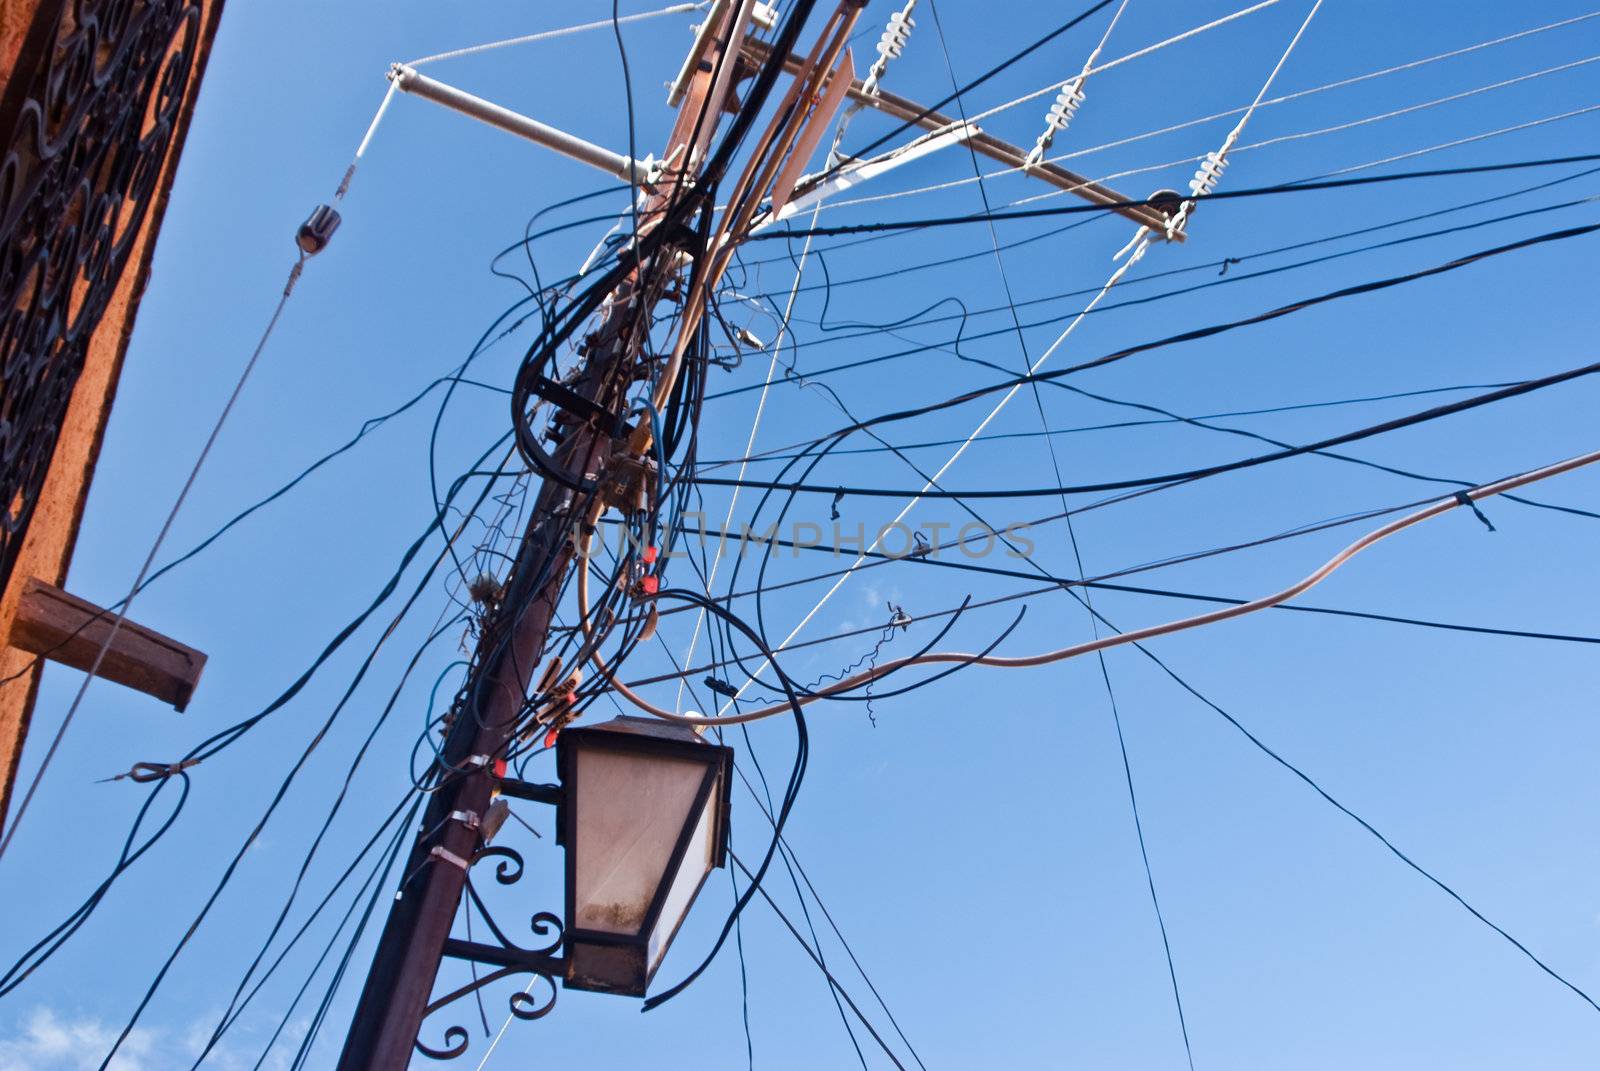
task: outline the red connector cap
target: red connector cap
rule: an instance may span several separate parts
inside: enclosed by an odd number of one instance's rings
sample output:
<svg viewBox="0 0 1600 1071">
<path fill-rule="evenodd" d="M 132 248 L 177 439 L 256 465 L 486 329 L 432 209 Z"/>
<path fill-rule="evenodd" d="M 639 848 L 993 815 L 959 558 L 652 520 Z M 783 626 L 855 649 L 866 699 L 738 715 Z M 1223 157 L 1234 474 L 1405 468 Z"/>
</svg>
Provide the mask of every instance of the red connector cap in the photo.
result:
<svg viewBox="0 0 1600 1071">
<path fill-rule="evenodd" d="M 656 561 L 658 552 L 656 547 L 652 545 L 645 548 L 642 554 L 642 561 L 647 565 L 652 564 Z"/>
<path fill-rule="evenodd" d="M 641 578 L 641 590 L 646 595 L 656 595 L 659 590 L 659 578 L 655 576 L 645 576 Z"/>
</svg>

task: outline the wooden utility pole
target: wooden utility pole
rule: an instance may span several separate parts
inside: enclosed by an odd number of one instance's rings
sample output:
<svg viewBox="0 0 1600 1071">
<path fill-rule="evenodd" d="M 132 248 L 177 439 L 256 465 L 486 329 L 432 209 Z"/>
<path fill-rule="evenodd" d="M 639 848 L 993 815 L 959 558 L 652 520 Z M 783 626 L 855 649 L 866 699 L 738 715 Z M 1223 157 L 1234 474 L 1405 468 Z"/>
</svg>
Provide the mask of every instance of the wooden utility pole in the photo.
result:
<svg viewBox="0 0 1600 1071">
<path fill-rule="evenodd" d="M 507 584 L 507 596 L 480 638 L 477 660 L 440 751 L 444 769 L 470 771 L 446 777 L 425 808 L 420 835 L 402 869 L 402 884 L 383 931 L 338 1065 L 339 1071 L 401 1071 L 408 1066 L 461 899 L 470 863 L 482 843 L 476 821 L 489 809 L 496 781 L 492 757 L 503 754 L 522 712 L 529 683 L 540 664 L 551 621 L 573 554 L 566 514 L 574 493 L 557 481 L 544 482 Z M 698 37 L 688 69 L 692 72 L 664 158 L 669 170 L 638 211 L 642 231 L 661 221 L 673 192 L 690 188 L 735 79 L 733 70 L 752 4 L 719 4 L 720 16 Z M 647 332 L 628 332 L 638 300 L 650 300 L 652 288 L 641 284 L 637 271 L 619 284 L 588 349 L 588 364 L 573 389 L 582 399 L 612 410 L 623 400 Z M 614 442 L 604 432 L 584 425 L 571 431 L 555 455 L 558 463 L 578 474 L 594 474 L 600 482 Z M 726 63 L 722 63 L 722 41 L 733 43 Z"/>
</svg>

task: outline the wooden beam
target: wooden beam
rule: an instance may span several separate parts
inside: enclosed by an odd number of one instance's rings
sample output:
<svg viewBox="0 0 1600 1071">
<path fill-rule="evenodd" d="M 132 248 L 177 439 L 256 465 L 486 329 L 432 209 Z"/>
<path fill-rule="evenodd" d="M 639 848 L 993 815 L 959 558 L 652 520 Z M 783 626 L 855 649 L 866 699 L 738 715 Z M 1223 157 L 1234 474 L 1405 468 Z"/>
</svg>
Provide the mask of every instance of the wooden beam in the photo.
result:
<svg viewBox="0 0 1600 1071">
<path fill-rule="evenodd" d="M 124 619 L 111 638 L 114 614 L 36 578 L 26 580 L 7 640 L 10 646 L 88 672 L 103 646 L 111 639 L 97 675 L 171 703 L 180 713 L 186 708 L 206 662 L 206 655 L 134 622 Z"/>
<path fill-rule="evenodd" d="M 1042 162 L 1021 172 L 1096 204 L 1107 206 L 1110 210 L 1152 230 L 1159 237 L 1166 237 L 1166 215 L 1155 207 L 1124 204 L 1131 199 L 1086 177 L 1052 163 Z M 958 120 L 938 112 L 928 112 L 914 101 L 880 89 L 875 93 L 864 92 L 860 81 L 854 81 L 847 91 L 848 98 L 926 130 L 946 129 L 958 125 Z M 1024 150 L 980 130 L 967 141 L 977 153 L 1014 168 L 1022 168 L 1028 153 Z M 764 41 L 747 40 L 743 47 L 744 53 L 757 64 L 765 63 L 772 50 Z M 793 75 L 802 69 L 803 61 L 791 55 L 785 61 L 785 71 Z M 1179 242 L 1185 239 L 1181 231 L 1172 236 Z"/>
</svg>

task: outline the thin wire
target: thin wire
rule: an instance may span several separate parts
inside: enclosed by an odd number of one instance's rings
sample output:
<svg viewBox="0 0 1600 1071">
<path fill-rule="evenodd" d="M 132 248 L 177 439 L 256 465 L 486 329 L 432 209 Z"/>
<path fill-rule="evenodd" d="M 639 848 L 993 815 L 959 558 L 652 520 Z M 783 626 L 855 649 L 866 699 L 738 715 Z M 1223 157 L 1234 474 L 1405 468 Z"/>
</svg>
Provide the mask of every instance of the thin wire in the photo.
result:
<svg viewBox="0 0 1600 1071">
<path fill-rule="evenodd" d="M 1091 63 L 1079 77 L 1087 78 L 1182 42 L 1276 4 L 1280 0 L 1264 0 L 1255 4 L 1112 60 L 1095 66 L 1093 61 L 1099 50 L 1091 57 Z M 1054 82 L 1045 87 L 971 116 L 968 122 L 977 123 L 1009 109 L 1058 91 L 1065 83 Z M 1115 17 L 1106 32 L 1107 38 L 1116 21 Z M 1117 18 L 1122 13 L 1119 7 Z M 1019 168 L 1010 170 L 1026 170 Z"/>
<path fill-rule="evenodd" d="M 1454 50 L 1260 101 L 1257 107 L 1264 108 L 1438 62 L 1600 16 L 1600 10 L 1583 15 Z M 1172 125 L 1046 158 L 1045 163 L 1059 164 L 1093 154 L 1238 115 L 1247 109 L 1242 107 L 1218 112 Z M 983 182 L 1006 175 L 1027 173 L 1025 167 L 1007 167 L 983 175 L 981 179 L 962 179 L 920 188 L 897 195 L 882 195 L 835 201 L 829 208 L 837 208 L 920 192 L 932 192 L 976 181 Z M 1093 180 L 1102 183 L 1193 162 L 1198 156 L 1170 163 L 1112 173 Z M 985 117 L 1053 90 L 1054 86 L 980 114 L 976 119 Z M 1101 71 L 1136 57 L 1135 53 L 1094 69 Z M 1052 197 L 1073 191 L 1053 191 L 1041 197 Z M 1042 198 L 1034 197 L 1016 203 L 1028 203 Z"/>
<path fill-rule="evenodd" d="M 1532 35 L 1564 27 L 1600 16 L 1600 10 L 1476 44 L 1276 97 L 1261 102 L 1260 107 L 1267 107 L 1416 68 L 1502 44 Z M 1177 131 L 1239 114 L 1243 109 L 1237 108 L 1075 151 L 1051 158 L 1049 162 L 1059 162 Z"/>
<path fill-rule="evenodd" d="M 1466 137 L 1340 169 L 1317 177 L 1321 179 L 1336 177 L 1468 144 L 1493 138 L 1600 111 L 1600 103 L 1506 127 L 1485 133 Z"/>
<path fill-rule="evenodd" d="M 879 531 L 871 546 L 863 550 L 849 569 L 844 572 L 774 650 L 781 652 L 815 616 L 849 579 L 871 551 L 877 549 L 885 533 L 898 525 L 960 458 L 983 431 L 1001 412 L 1062 344 L 1082 319 L 1115 285 L 1144 254 L 1142 247 L 1112 272 L 1098 294 L 1029 368 L 1028 375 L 1014 384 L 938 470 L 926 480 L 921 490 L 912 496 L 891 522 Z M 1252 103 L 1224 143 L 1223 153 L 1243 128 L 1302 37 L 1323 0 L 1317 0 Z M 723 717 L 753 680 L 753 675 L 718 709 L 718 716 Z M 961 94 L 958 87 L 955 96 L 958 101 Z M 807 231 L 808 236 L 816 230 L 814 226 Z M 992 217 L 993 212 L 986 212 L 985 217 Z"/>
<path fill-rule="evenodd" d="M 793 847 L 785 838 L 779 842 L 793 863 L 796 870 L 854 966 L 886 1015 L 896 1033 L 922 1071 L 927 1071 L 926 1066 L 898 1022 L 895 1016 L 826 906 Z M 740 766 L 735 762 L 735 769 L 751 798 L 769 825 L 775 824 L 774 816 L 767 808 Z"/>
<path fill-rule="evenodd" d="M 1109 699 L 1137 840 L 1148 888 L 1162 943 L 1182 1039 L 1190 1071 L 1194 1071 L 1194 1059 L 1169 936 L 1153 876 L 1119 708 L 1110 677 L 1104 650 L 1097 652 L 1100 671 Z M 1093 635 L 1099 636 L 1099 625 L 1097 616 L 1086 594 L 1080 597 L 1091 617 Z M 1077 555 L 1077 544 L 1074 536 L 1073 549 Z"/>
<path fill-rule="evenodd" d="M 1115 726 L 1140 854 L 1160 934 L 1189 1070 L 1194 1071 L 1194 1060 L 1171 945 L 1155 884 L 1116 697 L 1104 651 L 1098 651 L 1097 658 Z M 1030 356 L 1006 269 L 997 230 L 991 222 L 988 228 L 995 261 L 1025 368 L 1031 373 L 1037 366 L 1030 367 Z M 1053 472 L 1060 478 L 1061 470 L 1037 381 L 1030 383 Z M 1085 575 L 1081 550 L 1065 494 L 1060 499 L 1079 578 Z M 929 0 L 941 49 L 953 85 L 956 81 L 948 46 L 935 0 Z M 1064 589 L 1088 611 L 1093 636 L 1099 637 L 1099 626 L 1087 590 L 1082 593 L 1071 587 Z M 1085 76 L 1127 5 L 1125 0 L 1085 65 Z M 1094 301 L 1098 302 L 1138 257 L 1134 257 L 1115 271 Z M 985 188 L 980 182 L 977 187 L 986 214 L 993 211 Z M 974 174 L 982 177 L 977 157 L 969 142 L 968 153 Z M 966 115 L 962 98 L 958 94 L 956 101 L 962 121 L 974 122 Z M 1051 347 L 1052 351 L 1065 339 L 1065 332 Z M 1067 329 L 1068 333 L 1082 319 L 1082 314 Z"/>
<path fill-rule="evenodd" d="M 887 1043 L 867 1019 L 845 989 L 828 970 L 823 962 L 761 884 L 756 883 L 755 876 L 737 855 L 730 850 L 729 856 L 761 895 L 827 980 L 832 988 L 841 996 L 899 1071 L 905 1071 L 904 1066 Z"/>
<path fill-rule="evenodd" d="M 792 285 L 776 337 L 773 342 L 769 366 L 763 381 L 745 452 L 746 459 L 752 453 L 759 430 L 785 337 L 788 331 L 812 244 L 812 238 L 808 236 L 804 242 Z M 705 608 L 699 608 L 684 660 L 685 665 L 692 660 L 706 613 Z M 710 597 L 722 561 L 724 546 L 720 542 L 705 583 L 706 593 Z M 723 529 L 729 528 L 738 501 L 740 489 L 736 487 L 730 499 Z M 683 687 L 681 680 L 674 708 L 681 711 Z M 812 214 L 812 226 L 814 227 L 823 202 L 819 200 Z M 748 465 L 748 461 L 740 461 L 741 477 Z"/>
<path fill-rule="evenodd" d="M 618 19 L 607 18 L 588 23 L 540 32 L 458 49 L 428 56 L 409 61 L 404 65 L 411 67 L 490 51 L 522 44 L 532 43 L 643 20 L 697 10 L 707 6 L 712 0 L 699 0 L 699 2 L 675 4 L 662 9 L 625 16 Z"/>
<path fill-rule="evenodd" d="M 1600 110 L 1600 104 L 1580 108 L 1520 123 L 1351 166 L 1314 176 L 1314 180 L 1327 179 L 1376 167 L 1565 120 Z M 1354 122 L 1236 147 L 1235 152 L 1245 151 L 1284 141 L 1290 141 L 1332 132 L 1418 110 L 1469 94 L 1446 98 Z M 1203 157 L 1187 157 L 1179 159 L 1113 173 L 1095 181 L 1107 182 L 1131 176 L 1156 172 L 1192 163 Z M 1008 207 L 1034 203 L 1071 191 L 1053 191 L 1049 193 L 1030 196 L 1009 203 Z M 1589 63 L 1600 56 L 1579 62 Z"/>
<path fill-rule="evenodd" d="M 87 692 L 129 613 L 136 597 L 200 472 L 272 334 L 303 270 L 308 255 L 302 253 L 291 271 L 274 311 L 222 409 L 140 568 L 94 657 L 66 713 L 0 842 L 0 859 L 4 856 Z"/>
<path fill-rule="evenodd" d="M 1031 655 L 1002 657 L 985 650 L 974 653 L 950 651 L 919 654 L 895 659 L 839 681 L 791 702 L 713 718 L 679 716 L 649 703 L 630 692 L 624 694 L 635 705 L 659 719 L 697 726 L 738 724 L 793 712 L 794 707 L 852 691 L 869 682 L 914 665 L 949 664 L 1016 669 L 1047 665 L 1118 646 L 1186 631 L 1278 606 L 1310 590 L 1368 548 L 1404 530 L 1474 502 L 1600 462 L 1600 450 L 1576 456 L 1432 501 L 1429 505 L 1363 535 L 1301 579 L 1280 590 L 1237 605 Z M 773 664 L 769 656 L 761 668 Z"/>
<path fill-rule="evenodd" d="M 1230 714 L 1191 686 L 1142 645 L 1135 643 L 1136 647 L 1177 683 L 1221 716 L 1260 750 L 1311 788 L 1328 803 L 1358 824 L 1404 864 L 1436 886 L 1470 914 L 1509 943 L 1546 974 L 1573 992 L 1595 1010 L 1600 1012 L 1600 1004 L 1585 991 L 1549 966 L 1520 941 L 1484 915 L 1453 888 L 1416 862 L 1370 823 L 1338 800 L 1307 774 L 1281 756 Z"/>
</svg>

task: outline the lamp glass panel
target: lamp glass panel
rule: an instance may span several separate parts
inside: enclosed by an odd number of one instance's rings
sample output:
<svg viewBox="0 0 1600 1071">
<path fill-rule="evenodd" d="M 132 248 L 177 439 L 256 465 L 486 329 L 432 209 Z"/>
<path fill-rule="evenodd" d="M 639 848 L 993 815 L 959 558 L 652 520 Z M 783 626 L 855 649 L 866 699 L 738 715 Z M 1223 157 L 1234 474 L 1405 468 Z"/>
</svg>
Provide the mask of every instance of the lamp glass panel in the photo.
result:
<svg viewBox="0 0 1600 1071">
<path fill-rule="evenodd" d="M 713 863 L 712 829 L 717 797 L 714 790 L 698 816 L 693 834 L 681 866 L 674 877 L 660 916 L 649 938 L 647 957 L 649 970 L 653 972 L 672 937 L 682 917 L 688 910 L 700 885 Z"/>
<path fill-rule="evenodd" d="M 628 935 L 639 934 L 656 891 L 667 878 L 666 870 L 704 777 L 705 765 L 691 760 L 587 747 L 576 755 L 576 843 L 569 849 L 575 852 L 574 918 L 570 923 L 581 929 Z"/>
</svg>

